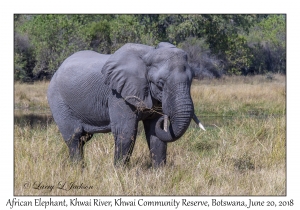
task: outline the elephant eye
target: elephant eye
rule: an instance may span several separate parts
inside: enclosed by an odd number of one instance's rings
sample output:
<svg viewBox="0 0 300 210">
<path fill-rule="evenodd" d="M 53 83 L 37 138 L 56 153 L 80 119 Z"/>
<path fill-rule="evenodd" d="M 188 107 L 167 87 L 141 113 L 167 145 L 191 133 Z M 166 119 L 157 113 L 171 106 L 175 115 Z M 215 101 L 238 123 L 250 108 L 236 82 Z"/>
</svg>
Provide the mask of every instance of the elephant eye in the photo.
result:
<svg viewBox="0 0 300 210">
<path fill-rule="evenodd" d="M 162 89 L 164 85 L 164 83 L 161 79 L 157 82 L 157 86 Z"/>
</svg>

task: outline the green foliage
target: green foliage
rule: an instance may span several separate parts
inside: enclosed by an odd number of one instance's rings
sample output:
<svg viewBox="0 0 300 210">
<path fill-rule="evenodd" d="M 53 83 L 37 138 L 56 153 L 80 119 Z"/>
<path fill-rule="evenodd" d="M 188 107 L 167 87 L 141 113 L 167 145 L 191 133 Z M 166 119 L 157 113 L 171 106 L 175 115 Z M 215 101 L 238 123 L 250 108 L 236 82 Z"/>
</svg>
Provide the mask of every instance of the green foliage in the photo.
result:
<svg viewBox="0 0 300 210">
<path fill-rule="evenodd" d="M 32 73 L 25 70 L 27 70 L 26 66 L 27 66 L 26 56 L 22 55 L 24 54 L 15 53 L 14 58 L 14 64 L 15 62 L 14 71 L 14 79 L 17 80 L 24 81 L 28 81 L 30 79 L 29 76 Z"/>
<path fill-rule="evenodd" d="M 122 46 L 127 43 L 141 43 L 141 32 L 143 28 L 143 26 L 139 24 L 135 16 L 131 15 L 117 15 L 111 22 L 111 31 L 110 38 L 112 41 L 112 51 L 115 51 Z"/>
<path fill-rule="evenodd" d="M 90 40 L 90 44 L 91 48 L 99 52 L 103 53 L 107 53 L 107 54 L 111 53 L 111 51 L 110 46 L 112 42 L 110 38 L 111 28 L 109 22 L 105 19 L 98 22 L 94 22 L 90 23 L 86 30 L 86 32 L 88 35 Z"/>
<path fill-rule="evenodd" d="M 250 48 L 253 56 L 251 61 L 252 65 L 256 71 L 256 73 L 264 73 L 268 72 L 279 73 L 286 73 L 286 19 L 285 15 L 269 15 L 258 24 L 253 27 L 247 38 L 248 45 Z"/>
<path fill-rule="evenodd" d="M 240 75 L 241 73 L 241 69 L 244 68 L 249 68 L 251 61 L 251 56 L 249 47 L 247 45 L 245 37 L 241 36 L 239 36 L 234 39 L 230 40 L 232 42 L 227 49 L 224 54 L 224 60 L 226 60 L 228 69 L 227 72 L 229 74 Z"/>
<path fill-rule="evenodd" d="M 196 64 L 196 71 L 203 67 L 206 73 L 201 76 L 216 77 L 220 76 L 220 72 L 227 74 L 245 74 L 252 68 L 255 73 L 276 72 L 285 73 L 285 32 L 285 15 L 242 15 L 232 14 L 228 15 L 204 14 L 171 14 L 101 15 L 62 15 L 58 14 L 38 15 L 19 15 L 14 15 L 15 25 L 15 80 L 24 80 L 42 77 L 42 75 L 52 75 L 57 69 L 64 59 L 73 53 L 80 50 L 94 50 L 98 52 L 108 54 L 113 53 L 127 42 L 145 44 L 154 46 L 163 41 L 169 42 L 185 49 L 189 55 L 195 58 L 199 58 Z M 187 47 L 193 38 L 198 48 Z M 205 69 L 200 63 L 204 61 Z"/>
<path fill-rule="evenodd" d="M 34 68 L 35 62 L 33 54 L 34 52 L 32 45 L 29 42 L 28 36 L 25 34 L 21 34 L 17 31 L 15 31 L 14 36 L 14 79 L 16 80 L 25 81 L 29 81 L 32 76 L 32 69 Z M 22 19 L 21 17 L 16 15 L 14 19 L 20 20 L 15 24 L 15 28 L 19 27 L 17 23 L 20 23 L 24 21 L 24 16 Z"/>
<path fill-rule="evenodd" d="M 34 15 L 32 20 L 23 25 L 22 30 L 24 33 L 28 34 L 30 40 L 35 49 L 34 55 L 37 62 L 33 70 L 33 74 L 37 74 L 41 72 L 47 72 L 51 73 L 55 71 L 65 58 L 71 54 L 81 49 L 87 49 L 89 44 L 85 39 L 84 34 L 80 33 L 85 25 L 81 24 L 82 20 L 76 15 L 72 16 L 66 15 Z"/>
</svg>

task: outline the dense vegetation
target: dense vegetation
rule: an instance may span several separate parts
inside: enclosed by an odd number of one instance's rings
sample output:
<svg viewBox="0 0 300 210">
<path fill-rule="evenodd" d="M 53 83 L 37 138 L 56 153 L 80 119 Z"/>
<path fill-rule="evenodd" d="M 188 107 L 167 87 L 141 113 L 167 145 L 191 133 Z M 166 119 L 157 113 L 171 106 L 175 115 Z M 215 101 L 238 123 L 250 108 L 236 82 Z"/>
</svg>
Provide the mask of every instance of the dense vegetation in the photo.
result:
<svg viewBox="0 0 300 210">
<path fill-rule="evenodd" d="M 59 14 L 51 15 L 35 15 L 15 14 L 14 19 L 14 57 L 15 61 L 14 72 L 14 80 L 29 81 L 47 77 L 52 75 L 64 59 L 76 51 L 88 49 L 103 53 L 112 53 L 126 43 L 130 42 L 151 45 L 155 45 L 162 41 L 170 42 L 183 49 L 188 53 L 190 62 L 197 78 L 210 77 L 208 78 L 219 77 L 224 74 L 233 75 L 261 74 L 269 72 L 286 74 L 286 15 L 239 15 L 235 14 L 225 15 L 168 14 L 126 15 L 82 15 L 63 15 Z"/>
</svg>

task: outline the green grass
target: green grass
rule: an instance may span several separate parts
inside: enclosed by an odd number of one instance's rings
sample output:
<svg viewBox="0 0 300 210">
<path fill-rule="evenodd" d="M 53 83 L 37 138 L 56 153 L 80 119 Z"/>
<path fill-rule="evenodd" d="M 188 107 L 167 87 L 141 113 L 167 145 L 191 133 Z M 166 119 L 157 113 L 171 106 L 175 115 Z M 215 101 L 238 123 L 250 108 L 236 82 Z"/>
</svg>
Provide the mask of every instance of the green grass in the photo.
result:
<svg viewBox="0 0 300 210">
<path fill-rule="evenodd" d="M 285 77 L 276 74 L 273 80 L 269 81 L 262 76 L 225 78 L 221 80 L 210 80 L 193 82 L 192 94 L 197 114 L 208 131 L 199 130 L 193 122 L 187 131 L 181 139 L 168 145 L 167 165 L 159 169 L 150 168 L 151 162 L 143 130 L 138 137 L 129 166 L 113 168 L 114 141 L 112 134 L 96 134 L 90 142 L 84 147 L 86 167 L 82 170 L 81 166 L 70 163 L 68 157 L 68 150 L 55 124 L 39 125 L 32 127 L 28 125 L 24 126 L 14 125 L 14 146 L 15 182 L 14 195 L 21 195 L 286 195 L 286 132 L 285 109 Z M 15 94 L 22 92 L 28 96 L 23 99 L 29 101 L 32 95 L 44 97 L 46 88 L 40 88 L 48 85 L 42 83 L 38 83 L 33 86 L 38 93 L 27 94 L 26 83 L 15 87 Z M 92 186 L 92 189 L 72 189 L 68 191 L 58 188 L 59 185 L 66 182 L 65 189 L 72 181 L 79 185 Z M 47 185 L 53 185 L 55 189 L 33 189 Z M 33 106 L 47 108 L 43 100 Z M 19 95 L 14 97 L 18 99 L 18 104 L 24 104 Z M 224 116 L 214 118 L 209 116 Z M 138 128 L 142 130 L 141 123 Z"/>
</svg>

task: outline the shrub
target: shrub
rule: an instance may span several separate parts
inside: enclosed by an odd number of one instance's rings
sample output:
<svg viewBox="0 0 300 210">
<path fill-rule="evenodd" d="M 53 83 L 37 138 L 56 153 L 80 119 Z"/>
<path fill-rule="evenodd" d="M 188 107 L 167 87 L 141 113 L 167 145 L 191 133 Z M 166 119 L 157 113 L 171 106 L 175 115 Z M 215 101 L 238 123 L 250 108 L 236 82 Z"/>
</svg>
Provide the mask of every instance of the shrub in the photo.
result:
<svg viewBox="0 0 300 210">
<path fill-rule="evenodd" d="M 28 36 L 15 32 L 14 35 L 14 79 L 23 81 L 23 82 L 31 80 L 31 79 L 33 75 L 32 70 L 35 66 L 35 62 L 33 54 L 33 49 L 29 42 Z"/>
<path fill-rule="evenodd" d="M 268 72 L 279 73 L 286 73 L 286 20 L 285 15 L 270 15 L 264 19 L 258 24 L 252 28 L 251 28 L 249 36 L 247 38 L 248 45 L 251 49 L 252 58 L 251 67 L 254 69 L 255 73 L 264 73 Z"/>
<path fill-rule="evenodd" d="M 145 44 L 154 46 L 161 42 L 170 42 L 187 51 L 191 65 L 197 79 L 219 77 L 223 74 L 235 75 L 252 73 L 253 74 L 270 72 L 277 73 L 286 73 L 286 55 L 285 48 L 286 28 L 285 15 L 246 15 L 230 14 L 226 15 L 206 14 L 144 14 L 128 15 L 124 14 L 96 15 L 78 15 L 74 14 L 64 15 L 58 14 L 28 15 L 14 14 L 15 44 L 15 66 L 14 70 L 15 80 L 27 81 L 51 76 L 58 68 L 62 61 L 75 52 L 81 50 L 92 50 L 106 54 L 113 53 L 127 42 Z"/>
<path fill-rule="evenodd" d="M 77 17 L 76 15 L 72 16 L 66 15 L 35 15 L 22 25 L 19 30 L 21 30 L 23 34 L 28 34 L 30 44 L 34 50 L 32 56 L 36 61 L 32 72 L 36 77 L 40 74 L 53 74 L 65 58 L 75 52 L 79 50 L 88 49 L 88 43 L 87 43 L 83 33 L 79 33 L 79 30 L 82 30 L 83 25 Z"/>
</svg>

